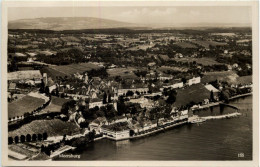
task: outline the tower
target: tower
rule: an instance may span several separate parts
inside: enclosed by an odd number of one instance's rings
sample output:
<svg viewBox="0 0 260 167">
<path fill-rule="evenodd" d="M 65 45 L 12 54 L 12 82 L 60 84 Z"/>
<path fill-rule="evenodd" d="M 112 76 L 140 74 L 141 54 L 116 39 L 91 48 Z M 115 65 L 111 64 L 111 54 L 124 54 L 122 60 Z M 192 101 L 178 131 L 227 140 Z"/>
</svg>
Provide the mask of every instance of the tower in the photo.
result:
<svg viewBox="0 0 260 167">
<path fill-rule="evenodd" d="M 43 79 L 44 85 L 47 85 L 48 83 L 47 73 L 43 73 Z"/>
<path fill-rule="evenodd" d="M 88 83 L 88 77 L 87 73 L 85 73 L 83 79 L 84 79 L 84 83 Z"/>
</svg>

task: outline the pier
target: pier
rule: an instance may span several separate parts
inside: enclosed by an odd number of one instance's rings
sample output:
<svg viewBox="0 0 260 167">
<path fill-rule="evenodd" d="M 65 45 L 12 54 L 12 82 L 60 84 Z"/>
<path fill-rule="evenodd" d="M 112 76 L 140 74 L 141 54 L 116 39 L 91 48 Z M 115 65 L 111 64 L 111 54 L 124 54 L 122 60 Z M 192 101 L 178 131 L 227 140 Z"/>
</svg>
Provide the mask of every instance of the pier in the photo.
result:
<svg viewBox="0 0 260 167">
<path fill-rule="evenodd" d="M 224 115 L 212 116 L 200 117 L 203 119 L 210 120 L 219 119 L 232 118 L 237 117 L 243 114 L 236 112 L 234 113 L 226 114 Z"/>
</svg>

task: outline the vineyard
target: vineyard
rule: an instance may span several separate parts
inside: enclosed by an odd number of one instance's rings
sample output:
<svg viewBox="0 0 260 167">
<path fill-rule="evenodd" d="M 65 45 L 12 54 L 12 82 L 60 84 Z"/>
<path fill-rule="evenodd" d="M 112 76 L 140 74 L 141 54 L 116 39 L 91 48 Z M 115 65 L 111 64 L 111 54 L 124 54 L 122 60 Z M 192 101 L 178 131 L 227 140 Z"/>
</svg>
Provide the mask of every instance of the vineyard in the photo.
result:
<svg viewBox="0 0 260 167">
<path fill-rule="evenodd" d="M 75 124 L 71 122 L 65 122 L 61 120 L 57 119 L 53 119 L 55 120 L 37 120 L 33 121 L 30 123 L 25 125 L 20 128 L 13 131 L 8 132 L 8 136 L 11 137 L 30 134 L 37 134 L 46 132 L 47 133 L 49 137 L 54 136 L 61 136 L 65 134 L 69 135 L 76 134 L 80 133 L 80 128 Z"/>
<path fill-rule="evenodd" d="M 210 44 L 212 46 L 222 46 L 226 45 L 226 43 L 222 43 L 214 41 L 192 41 L 193 43 L 201 46 L 207 49 L 209 49 Z"/>
<path fill-rule="evenodd" d="M 179 42 L 174 44 L 182 48 L 197 48 L 197 46 L 193 44 L 186 42 Z"/>
<path fill-rule="evenodd" d="M 17 100 L 10 103 L 8 103 L 8 118 L 11 118 L 19 116 L 23 116 L 24 114 L 25 113 L 29 112 L 29 113 L 41 106 L 45 103 L 45 100 L 41 98 L 32 97 L 32 96 L 27 95 L 22 98 Z"/>
<path fill-rule="evenodd" d="M 51 71 L 53 72 L 57 71 L 58 73 L 62 73 L 63 75 L 67 75 L 67 76 L 77 73 L 81 73 L 92 70 L 93 69 L 97 69 L 102 68 L 94 64 L 90 63 L 80 63 L 78 64 L 63 65 L 57 66 L 51 66 L 50 68 L 55 71 Z"/>
</svg>

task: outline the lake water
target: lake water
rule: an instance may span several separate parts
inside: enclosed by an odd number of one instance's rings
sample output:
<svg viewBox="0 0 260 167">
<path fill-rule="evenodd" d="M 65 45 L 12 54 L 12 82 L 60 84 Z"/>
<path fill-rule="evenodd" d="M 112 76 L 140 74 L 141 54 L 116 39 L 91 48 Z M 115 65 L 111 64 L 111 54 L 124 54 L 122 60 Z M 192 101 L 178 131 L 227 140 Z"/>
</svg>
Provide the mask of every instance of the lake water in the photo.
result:
<svg viewBox="0 0 260 167">
<path fill-rule="evenodd" d="M 252 96 L 248 96 L 250 97 L 240 98 L 229 103 L 239 108 L 242 115 L 238 118 L 215 120 L 209 120 L 199 125 L 195 124 L 184 125 L 170 129 L 164 132 L 158 133 L 148 137 L 129 141 L 130 140 L 116 142 L 105 139 L 100 140 L 90 144 L 83 149 L 68 152 L 63 154 L 80 154 L 81 156 L 79 160 L 252 160 Z M 214 108 L 193 113 L 202 116 L 224 114 L 234 112 L 234 109 L 225 106 L 222 112 L 219 107 L 212 107 Z M 244 158 L 239 158 L 237 154 L 242 153 L 244 154 Z M 58 158 L 55 160 L 74 160 L 72 159 L 64 159 Z"/>
</svg>

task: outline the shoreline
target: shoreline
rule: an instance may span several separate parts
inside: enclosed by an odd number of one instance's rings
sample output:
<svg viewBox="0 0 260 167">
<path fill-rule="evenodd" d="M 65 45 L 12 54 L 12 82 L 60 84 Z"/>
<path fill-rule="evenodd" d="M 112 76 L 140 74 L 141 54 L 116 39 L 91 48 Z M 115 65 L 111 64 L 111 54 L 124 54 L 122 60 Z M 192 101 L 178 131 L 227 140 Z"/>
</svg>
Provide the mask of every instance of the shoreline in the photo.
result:
<svg viewBox="0 0 260 167">
<path fill-rule="evenodd" d="M 249 93 L 243 94 L 234 96 L 229 98 L 229 100 L 237 99 L 237 98 L 249 96 L 254 94 L 251 92 Z"/>
<path fill-rule="evenodd" d="M 217 101 L 219 102 L 215 102 L 213 103 L 207 104 L 200 106 L 197 108 L 190 109 L 193 111 L 206 109 L 212 107 L 217 106 L 221 104 L 225 104 L 225 105 L 229 106 L 229 104 L 226 104 L 221 101 Z M 234 96 L 229 98 L 229 100 L 232 100 L 240 98 L 245 97 L 252 95 L 252 92 L 244 94 Z"/>
<path fill-rule="evenodd" d="M 189 122 L 187 121 L 181 121 L 183 122 L 175 123 L 175 124 L 164 127 L 158 127 L 159 129 L 154 130 L 150 132 L 148 132 L 144 134 L 133 136 L 129 138 L 131 140 L 140 138 L 145 137 L 149 135 L 155 134 L 155 133 L 163 131 L 167 129 L 172 128 L 176 126 L 178 126 Z"/>
<path fill-rule="evenodd" d="M 186 124 L 189 124 L 188 120 L 180 120 L 183 122 L 180 122 L 173 124 L 166 126 L 168 125 L 161 125 L 166 127 L 156 127 L 159 128 L 146 133 L 134 136 L 122 139 L 116 140 L 107 136 L 98 137 L 93 140 L 96 141 L 103 139 L 107 139 L 115 141 L 115 142 L 125 140 L 133 140 L 149 136 L 163 131 L 174 127 Z M 208 120 L 221 119 L 228 119 L 239 116 L 242 114 L 240 113 L 237 112 L 233 113 L 224 115 L 216 116 L 200 117 L 203 118 L 204 118 Z M 207 108 L 221 104 L 221 102 L 216 102 L 209 105 L 207 103 L 206 107 L 205 105 L 198 109 L 203 109 Z M 252 93 L 248 93 L 246 94 L 238 95 L 231 98 L 229 99 L 236 99 L 242 97 L 244 97 L 252 95 Z M 59 154 L 59 153 L 54 156 L 51 156 L 50 159 L 54 159 L 53 158 L 58 156 Z M 66 151 L 62 151 L 62 152 L 66 152 L 67 150 Z M 198 110 L 196 109 L 195 109 L 193 110 Z"/>
</svg>

